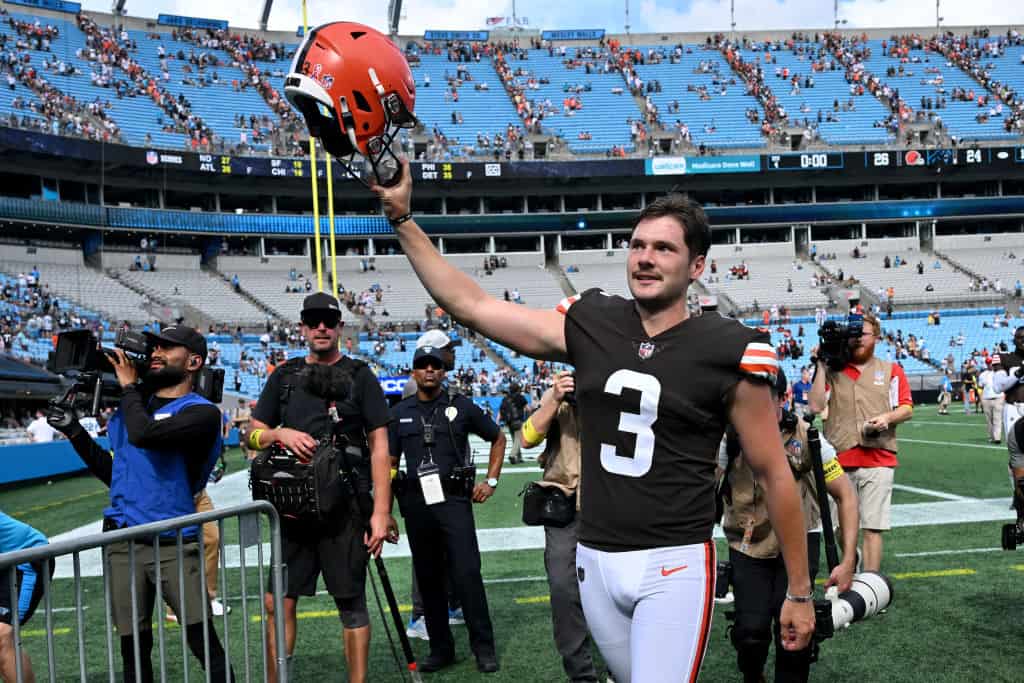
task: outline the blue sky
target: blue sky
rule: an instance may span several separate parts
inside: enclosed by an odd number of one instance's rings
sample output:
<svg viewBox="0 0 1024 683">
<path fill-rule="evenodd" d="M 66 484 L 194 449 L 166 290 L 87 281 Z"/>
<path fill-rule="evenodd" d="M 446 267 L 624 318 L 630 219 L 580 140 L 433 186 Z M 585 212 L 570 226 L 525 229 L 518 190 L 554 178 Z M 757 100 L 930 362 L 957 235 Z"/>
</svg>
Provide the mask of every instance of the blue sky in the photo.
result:
<svg viewBox="0 0 1024 683">
<path fill-rule="evenodd" d="M 628 0 L 632 33 L 729 30 L 730 0 Z M 602 28 L 615 33 L 624 32 L 626 0 L 562 0 L 516 0 L 516 15 L 527 18 L 532 27 L 565 29 L 576 28 Z M 428 29 L 483 29 L 486 16 L 512 15 L 512 0 L 404 0 L 402 32 L 416 34 Z M 826 0 L 734 0 L 738 31 L 798 28 L 822 28 L 834 25 L 833 2 Z M 935 0 L 840 0 L 838 18 L 847 20 L 847 27 L 935 26 Z M 148 0 L 144 3 L 128 0 L 126 11 L 133 16 L 155 16 L 160 12 L 229 20 L 233 26 L 257 27 L 262 0 Z M 1024 1 L 1010 0 L 943 0 L 941 8 L 945 26 L 1024 24 Z M 314 24 L 343 19 L 363 22 L 384 30 L 388 0 L 308 0 L 309 23 Z M 301 23 L 301 3 L 297 0 L 277 0 L 271 13 L 270 28 L 292 30 Z M 85 8 L 109 12 L 111 0 L 84 0 Z"/>
</svg>

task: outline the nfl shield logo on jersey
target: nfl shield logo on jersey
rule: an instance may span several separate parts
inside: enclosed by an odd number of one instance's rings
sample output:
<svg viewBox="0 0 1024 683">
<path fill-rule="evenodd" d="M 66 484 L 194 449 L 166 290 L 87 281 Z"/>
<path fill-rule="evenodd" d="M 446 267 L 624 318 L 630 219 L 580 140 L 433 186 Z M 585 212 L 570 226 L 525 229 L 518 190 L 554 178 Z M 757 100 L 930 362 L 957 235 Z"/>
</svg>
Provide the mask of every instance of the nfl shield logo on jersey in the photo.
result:
<svg viewBox="0 0 1024 683">
<path fill-rule="evenodd" d="M 656 349 L 654 342 L 645 341 L 640 343 L 638 349 L 638 355 L 641 360 L 648 360 L 653 356 Z"/>
</svg>

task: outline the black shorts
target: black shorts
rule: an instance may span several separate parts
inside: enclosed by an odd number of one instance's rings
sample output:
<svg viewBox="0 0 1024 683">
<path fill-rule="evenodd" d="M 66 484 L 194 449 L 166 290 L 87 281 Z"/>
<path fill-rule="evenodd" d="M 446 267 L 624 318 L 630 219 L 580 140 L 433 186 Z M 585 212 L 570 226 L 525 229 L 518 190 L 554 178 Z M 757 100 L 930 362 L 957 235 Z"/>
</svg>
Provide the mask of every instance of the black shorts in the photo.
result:
<svg viewBox="0 0 1024 683">
<path fill-rule="evenodd" d="M 286 597 L 314 596 L 319 576 L 322 572 L 329 595 L 338 598 L 350 598 L 364 595 L 369 554 L 364 542 L 364 529 L 357 514 L 350 514 L 344 522 L 333 525 L 282 522 L 282 552 L 285 565 Z M 268 592 L 272 587 L 272 572 L 268 576 Z"/>
<path fill-rule="evenodd" d="M 19 609 L 19 604 L 24 600 L 28 600 L 28 607 L 20 620 L 20 625 L 24 625 L 32 616 L 44 595 L 44 585 L 46 578 L 43 571 L 48 571 L 48 576 L 52 577 L 56 561 L 52 559 L 47 562 L 40 561 L 31 564 L 31 572 L 22 571 L 26 565 L 20 565 L 16 568 L 7 568 L 0 571 L 0 623 L 12 625 L 14 611 Z M 10 575 L 12 571 L 16 572 L 16 586 L 18 593 L 16 599 L 12 600 L 10 592 Z"/>
</svg>

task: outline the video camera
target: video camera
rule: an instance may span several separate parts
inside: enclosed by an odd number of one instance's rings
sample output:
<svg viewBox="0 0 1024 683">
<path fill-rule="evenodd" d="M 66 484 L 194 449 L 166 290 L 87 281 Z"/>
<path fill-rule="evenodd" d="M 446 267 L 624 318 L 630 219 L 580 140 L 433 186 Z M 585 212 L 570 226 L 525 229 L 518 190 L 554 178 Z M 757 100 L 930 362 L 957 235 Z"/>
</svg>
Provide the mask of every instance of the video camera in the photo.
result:
<svg viewBox="0 0 1024 683">
<path fill-rule="evenodd" d="M 825 363 L 831 371 L 838 372 L 848 365 L 851 359 L 852 346 L 850 342 L 855 340 L 858 345 L 862 335 L 864 322 L 863 315 L 851 313 L 844 324 L 834 320 L 826 320 L 818 330 L 819 342 L 817 357 Z"/>
<path fill-rule="evenodd" d="M 82 329 L 58 333 L 56 347 L 47 360 L 47 369 L 73 381 L 72 385 L 58 403 L 94 415 L 98 413 L 102 400 L 106 397 L 109 402 L 118 402 L 123 391 L 114 377 L 114 367 L 110 358 L 114 353 L 113 349 L 102 347 L 93 331 Z M 124 352 L 129 361 L 135 364 L 141 376 L 148 366 L 151 348 L 145 334 L 121 328 L 115 336 L 114 346 Z M 210 368 L 204 365 L 195 378 L 194 391 L 214 403 L 221 403 L 225 370 Z"/>
</svg>

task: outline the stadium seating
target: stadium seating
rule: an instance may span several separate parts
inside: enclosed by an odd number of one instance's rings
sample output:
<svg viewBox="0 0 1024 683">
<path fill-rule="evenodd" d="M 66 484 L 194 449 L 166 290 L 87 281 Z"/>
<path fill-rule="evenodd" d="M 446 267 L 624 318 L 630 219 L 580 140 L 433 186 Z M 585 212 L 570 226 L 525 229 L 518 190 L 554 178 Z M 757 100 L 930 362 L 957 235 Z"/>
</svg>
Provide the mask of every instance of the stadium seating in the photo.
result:
<svg viewBox="0 0 1024 683">
<path fill-rule="evenodd" d="M 477 136 L 482 134 L 493 140 L 495 134 L 505 135 L 509 124 L 519 126 L 521 122 L 489 57 L 482 57 L 480 62 L 453 62 L 448 60 L 446 54 L 438 55 L 422 53 L 418 67 L 412 68 L 416 84 L 416 114 L 428 131 L 436 127 L 448 138 L 450 151 L 457 157 L 465 147 L 476 148 L 475 153 L 486 155 L 492 153 L 491 149 L 477 146 Z M 473 79 L 458 87 L 458 102 L 451 101 L 446 75 L 455 79 L 457 66 L 465 69 Z M 462 123 L 452 123 L 452 112 L 458 112 L 462 117 Z M 430 74 L 431 86 L 425 86 L 425 74 Z M 488 90 L 477 90 L 475 86 L 486 83 Z"/>
<path fill-rule="evenodd" d="M 38 19 L 41 23 L 55 25 L 60 32 L 58 37 L 51 41 L 50 52 L 28 50 L 32 59 L 32 64 L 40 68 L 44 58 L 51 60 L 56 58 L 77 69 L 80 73 L 73 75 L 62 75 L 46 71 L 45 76 L 48 81 L 63 92 L 74 97 L 81 103 L 91 102 L 97 98 L 103 101 L 109 100 L 112 106 L 107 110 L 120 127 L 124 141 L 129 144 L 143 146 L 147 132 L 151 135 L 153 146 L 170 149 L 183 149 L 187 138 L 181 134 L 163 132 L 157 122 L 166 114 L 147 96 L 133 96 L 117 98 L 113 88 L 93 85 L 91 75 L 99 66 L 78 55 L 80 50 L 86 50 L 86 36 L 71 18 L 38 17 L 13 12 L 8 15 L 17 20 L 33 22 Z M 16 33 L 4 22 L 0 22 L 0 33 L 5 33 L 10 41 L 16 39 Z M 127 74 L 115 68 L 112 76 L 129 82 Z"/>
<path fill-rule="evenodd" d="M 694 144 L 702 144 L 721 149 L 762 147 L 766 144 L 758 125 L 745 118 L 745 110 L 760 109 L 759 101 L 745 93 L 744 81 L 734 73 L 720 52 L 697 45 L 686 45 L 679 63 L 674 65 L 666 58 L 659 64 L 648 63 L 634 65 L 634 69 L 644 82 L 659 81 L 663 92 L 650 94 L 653 103 L 658 107 L 661 122 L 668 130 L 678 121 L 687 126 Z M 690 86 L 694 88 L 705 86 L 710 100 L 702 100 L 697 91 L 687 91 Z M 639 46 L 639 50 L 665 50 L 664 46 Z M 670 113 L 670 105 L 676 100 L 679 104 L 679 113 Z M 719 81 L 726 82 L 725 94 L 721 93 Z M 706 72 L 699 69 L 702 62 L 710 67 Z"/>
<path fill-rule="evenodd" d="M 629 296 L 627 283 L 624 250 L 612 250 L 607 252 L 601 251 L 563 251 L 560 257 L 560 263 L 573 287 L 580 293 L 593 288 L 600 288 L 610 294 Z"/>
<path fill-rule="evenodd" d="M 845 280 L 854 278 L 885 302 L 885 290 L 891 286 L 895 292 L 894 300 L 897 305 L 950 303 L 978 300 L 988 298 L 970 290 L 971 279 L 952 268 L 950 264 L 918 251 L 916 238 L 900 239 L 827 243 L 818 243 L 821 251 L 836 251 L 836 260 L 822 261 L 821 265 L 835 276 L 841 271 Z M 861 257 L 854 258 L 850 250 L 856 244 Z M 918 261 L 924 264 L 924 273 L 919 275 L 916 268 Z M 889 255 L 891 268 L 884 268 L 884 257 Z M 897 255 L 902 263 L 899 267 L 894 266 Z M 933 286 L 933 291 L 926 291 L 929 285 Z"/>
<path fill-rule="evenodd" d="M 528 77 L 537 79 L 538 89 L 525 89 L 525 96 L 534 103 L 534 112 L 539 111 L 538 103 L 549 99 L 553 108 L 547 110 L 541 123 L 544 129 L 564 139 L 571 151 L 578 154 L 607 152 L 613 145 L 623 148 L 628 152 L 634 149 L 627 120 L 639 120 L 641 114 L 621 74 L 616 72 L 603 73 L 596 67 L 588 75 L 582 65 L 571 69 L 562 63 L 564 59 L 588 60 L 602 64 L 604 59 L 588 58 L 582 55 L 588 48 L 568 48 L 566 59 L 557 53 L 550 57 L 547 50 L 528 50 L 528 60 L 509 59 L 508 66 L 514 71 L 524 67 L 530 75 L 516 77 L 517 84 L 525 88 Z M 583 107 L 570 114 L 566 112 L 562 102 L 572 94 L 581 102 Z M 590 89 L 579 93 L 567 92 L 568 87 L 589 85 Z M 580 140 L 580 133 L 588 133 L 592 139 Z M 538 83 L 541 79 L 549 80 L 547 84 Z"/>
<path fill-rule="evenodd" d="M 121 270 L 117 272 L 119 279 L 148 292 L 151 296 L 173 304 L 189 304 L 214 321 L 231 325 L 256 325 L 265 321 L 268 315 L 232 290 L 230 283 L 205 271 L 197 270 L 168 270 L 162 268 L 151 272 Z"/>
<path fill-rule="evenodd" d="M 893 136 L 876 123 L 884 121 L 890 113 L 882 103 L 870 94 L 851 97 L 843 67 L 830 59 L 836 69 L 817 72 L 811 70 L 811 59 L 808 54 L 815 55 L 821 47 L 818 43 L 797 43 L 792 50 L 773 50 L 774 64 L 764 64 L 765 78 L 777 100 L 787 111 L 790 124 L 795 125 L 805 119 L 816 125 L 820 138 L 828 144 L 887 144 L 892 142 Z M 797 74 L 801 77 L 800 90 L 796 93 L 787 79 L 776 77 L 774 68 L 789 69 L 790 78 Z M 855 109 L 851 111 L 833 111 L 837 101 L 843 106 L 852 98 Z M 804 88 L 804 76 L 814 78 L 814 87 Z M 834 122 L 825 121 L 828 112 L 833 112 Z M 821 110 L 824 119 L 819 123 L 816 116 Z"/>
<path fill-rule="evenodd" d="M 118 322 L 126 320 L 134 324 L 152 320 L 154 315 L 146 309 L 148 301 L 141 295 L 99 271 L 82 266 L 6 261 L 0 251 L 0 269 L 7 274 L 30 271 L 33 266 L 38 265 L 41 281 L 49 285 L 51 291 L 63 299 L 69 300 L 87 309 L 101 313 L 107 318 Z"/>
<path fill-rule="evenodd" d="M 935 99 L 942 88 L 947 104 L 945 108 L 934 110 L 940 117 L 948 132 L 963 141 L 1008 139 L 1015 137 L 1004 130 L 1001 119 L 993 118 L 984 123 L 980 123 L 975 119 L 979 114 L 988 112 L 988 107 L 981 108 L 974 102 L 956 101 L 949 96 L 953 88 L 960 87 L 979 95 L 985 92 L 985 88 L 959 68 L 947 65 L 947 59 L 941 54 L 921 49 L 910 51 L 911 59 L 920 58 L 920 62 L 903 63 L 899 58 L 886 55 L 881 40 L 868 41 L 872 54 L 865 62 L 868 69 L 880 77 L 884 83 L 899 91 L 901 99 L 915 112 L 921 109 L 921 97 Z M 888 67 L 904 68 L 904 75 L 884 76 Z M 930 74 L 926 69 L 934 70 Z"/>
<path fill-rule="evenodd" d="M 733 245 L 715 245 L 709 251 L 706 268 L 700 282 L 713 294 L 724 294 L 742 309 L 752 308 L 756 302 L 760 308 L 766 308 L 774 304 L 783 304 L 792 309 L 809 309 L 828 304 L 828 298 L 819 287 L 812 286 L 810 280 L 817 271 L 814 266 L 793 257 L 794 250 L 791 242 L 775 245 L 744 245 L 739 250 Z M 749 273 L 749 278 L 738 279 L 732 276 L 730 269 L 745 263 Z M 716 264 L 717 273 L 711 273 L 711 262 Z"/>
</svg>

